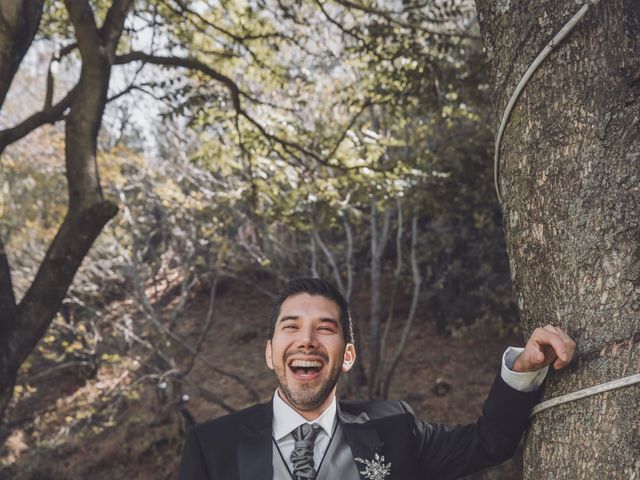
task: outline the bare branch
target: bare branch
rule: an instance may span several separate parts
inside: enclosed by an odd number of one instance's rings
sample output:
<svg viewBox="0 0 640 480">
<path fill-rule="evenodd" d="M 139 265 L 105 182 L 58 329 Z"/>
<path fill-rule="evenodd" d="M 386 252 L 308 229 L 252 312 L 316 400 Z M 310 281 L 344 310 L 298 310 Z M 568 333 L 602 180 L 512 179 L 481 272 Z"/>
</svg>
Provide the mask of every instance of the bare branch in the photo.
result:
<svg viewBox="0 0 640 480">
<path fill-rule="evenodd" d="M 335 162 L 331 162 L 331 158 L 326 158 L 296 142 L 288 140 L 275 134 L 268 132 L 265 127 L 242 107 L 241 98 L 246 98 L 256 102 L 257 100 L 241 89 L 234 80 L 195 58 L 170 56 L 160 56 L 138 51 L 133 51 L 116 57 L 114 64 L 125 64 L 135 61 L 139 61 L 160 66 L 185 68 L 200 72 L 223 84 L 229 91 L 233 105 L 237 115 L 245 119 L 258 130 L 263 137 L 269 141 L 272 146 L 279 145 L 283 150 L 300 164 L 304 165 L 304 157 L 311 159 L 323 165 L 344 170 L 356 170 L 367 168 L 378 171 L 385 171 L 385 169 L 379 169 L 371 165 L 359 165 L 351 167 L 345 166 Z M 350 124 L 351 126 L 355 121 L 355 117 Z M 334 147 L 334 151 L 338 148 L 339 144 Z M 346 135 L 346 131 L 342 138 Z"/>
<path fill-rule="evenodd" d="M 2 239 L 0 239 L 0 331 L 7 332 L 11 324 L 15 322 L 16 318 L 16 305 L 11 276 L 10 266 L 4 249 L 4 245 Z"/>
<path fill-rule="evenodd" d="M 183 375 L 187 375 L 191 370 L 195 364 L 196 357 L 200 351 L 208 333 L 213 323 L 215 309 L 216 295 L 219 279 L 219 275 L 216 275 L 213 284 L 212 283 L 209 299 L 208 308 L 204 326 L 197 340 L 194 348 L 195 352 L 187 366 L 182 371 Z"/>
<path fill-rule="evenodd" d="M 345 293 L 345 289 L 340 270 L 333 254 L 330 250 L 326 244 L 322 239 L 316 230 L 313 231 L 313 236 L 316 242 L 320 247 L 331 267 L 332 272 L 334 280 L 340 292 L 344 295 Z"/>
<path fill-rule="evenodd" d="M 117 57 L 114 64 L 125 64 L 134 61 L 140 61 L 151 64 L 173 67 L 180 67 L 198 71 L 222 83 L 229 90 L 234 108 L 239 116 L 243 117 L 258 129 L 263 137 L 270 141 L 282 146 L 289 155 L 302 163 L 302 159 L 293 151 L 303 154 L 319 162 L 330 166 L 339 167 L 339 165 L 332 165 L 325 159 L 295 142 L 290 141 L 268 132 L 265 127 L 256 120 L 245 110 L 241 107 L 241 97 L 245 97 L 250 98 L 249 94 L 242 91 L 239 87 L 232 79 L 200 61 L 193 58 L 184 58 L 172 56 L 160 56 L 143 53 L 145 52 L 134 51 Z"/>
<path fill-rule="evenodd" d="M 261 282 L 254 282 L 248 279 L 243 275 L 238 275 L 230 271 L 226 271 L 223 273 L 224 277 L 233 279 L 239 282 L 251 287 L 267 296 L 271 300 L 275 300 L 278 295 L 277 293 L 264 287 Z"/>
<path fill-rule="evenodd" d="M 347 269 L 347 285 L 345 295 L 347 302 L 350 303 L 353 289 L 353 251 L 354 241 L 352 228 L 346 212 L 342 211 L 341 213 L 347 241 L 347 248 L 345 261 Z"/>
<path fill-rule="evenodd" d="M 402 271 L 402 240 L 404 225 L 401 199 L 396 197 L 397 211 L 396 252 L 396 267 L 394 271 L 393 280 L 390 297 L 388 301 L 388 314 L 382 337 L 381 346 L 381 362 L 385 361 L 390 329 L 394 319 L 396 294 Z M 382 374 L 378 379 L 378 385 L 375 386 L 376 391 L 380 392 L 380 383 L 382 379 Z"/>
<path fill-rule="evenodd" d="M 405 349 L 413 324 L 415 317 L 420 296 L 420 292 L 422 279 L 419 269 L 417 258 L 418 226 L 417 216 L 415 213 L 412 220 L 411 253 L 411 262 L 414 286 L 412 300 L 409 312 L 405 324 L 400 341 L 396 347 L 394 355 L 386 372 L 383 387 L 383 397 L 388 399 L 389 388 L 394 371 Z"/>
<path fill-rule="evenodd" d="M 66 110 L 70 107 L 74 96 L 77 90 L 77 86 L 68 92 L 66 96 L 57 103 L 34 114 L 29 117 L 16 126 L 0 131 L 0 154 L 4 151 L 8 145 L 25 137 L 34 130 L 47 123 L 54 123 L 62 119 Z"/>
<path fill-rule="evenodd" d="M 129 259 L 133 280 L 143 312 L 146 314 L 152 325 L 160 335 L 177 343 L 193 357 L 188 367 L 187 372 L 192 369 L 197 357 L 204 364 L 210 369 L 217 373 L 231 378 L 244 387 L 246 391 L 250 394 L 255 401 L 259 401 L 259 396 L 254 388 L 245 380 L 240 376 L 220 368 L 203 358 L 199 357 L 199 351 L 204 340 L 202 339 L 210 327 L 212 319 L 213 311 L 209 314 L 205 327 L 206 331 L 202 333 L 195 347 L 191 346 L 187 341 L 164 325 L 158 316 L 145 290 L 144 283 L 138 274 L 139 268 L 135 254 L 129 257 Z M 125 218 L 132 228 L 136 228 L 131 214 L 126 203 L 126 199 L 120 190 L 120 195 L 123 205 L 123 212 Z M 164 355 L 167 359 L 171 368 L 176 369 L 176 363 L 174 359 Z M 161 351 L 157 347 L 152 347 L 155 351 Z M 210 309 L 214 308 L 210 302 Z"/>
<path fill-rule="evenodd" d="M 440 36 L 447 37 L 470 37 L 477 38 L 477 36 L 473 36 L 450 25 L 454 19 L 450 18 L 443 21 L 434 22 L 432 19 L 428 22 L 436 24 L 428 27 L 424 22 L 410 23 L 404 21 L 400 19 L 398 13 L 387 10 L 372 7 L 348 0 L 333 0 L 337 3 L 349 9 L 358 10 L 371 15 L 378 16 L 391 24 L 405 29 L 427 33 L 436 37 Z"/>
<path fill-rule="evenodd" d="M 106 102 L 110 103 L 124 96 L 133 91 L 139 91 L 143 93 L 148 94 L 149 92 L 144 87 L 151 87 L 157 84 L 153 82 L 145 82 L 138 84 L 130 84 L 122 90 L 114 94 L 108 98 Z"/>
<path fill-rule="evenodd" d="M 390 219 L 391 212 L 390 208 L 385 208 L 383 215 L 383 224 L 380 232 L 378 228 L 378 213 L 375 198 L 371 197 L 371 215 L 370 224 L 371 238 L 370 242 L 371 248 L 371 306 L 370 329 L 370 370 L 369 374 L 371 379 L 369 392 L 371 397 L 372 396 L 380 374 L 381 350 L 381 339 L 380 335 L 381 315 L 381 294 L 382 258 L 388 239 Z"/>
<path fill-rule="evenodd" d="M 341 31 L 345 34 L 356 39 L 363 45 L 367 44 L 366 40 L 360 35 L 356 28 L 347 29 L 342 23 L 331 16 L 327 11 L 324 6 L 323 1 L 317 0 L 315 1 L 320 10 L 327 20 L 335 26 Z"/>
<path fill-rule="evenodd" d="M 186 6 L 182 0 L 175 0 L 179 7 L 180 8 L 176 8 L 167 3 L 166 6 L 179 15 L 184 15 L 191 16 L 196 18 L 205 25 L 227 36 L 234 41 L 244 45 L 246 41 L 274 38 L 286 38 L 284 35 L 278 32 L 271 32 L 262 34 L 240 35 L 235 34 L 229 30 L 222 27 L 206 19 L 202 15 Z M 192 19 L 189 19 L 194 26 L 199 27 Z"/>
<path fill-rule="evenodd" d="M 360 108 L 356 113 L 350 120 L 343 130 L 342 134 L 340 136 L 337 140 L 334 146 L 326 157 L 330 160 L 335 154 L 338 149 L 357 120 L 364 111 L 369 107 L 371 103 L 367 98 Z"/>
<path fill-rule="evenodd" d="M 116 57 L 114 64 L 125 64 L 135 61 L 139 61 L 151 64 L 170 67 L 180 67 L 202 72 L 208 76 L 222 83 L 230 92 L 234 107 L 237 111 L 241 110 L 240 102 L 241 90 L 233 80 L 202 62 L 194 58 L 184 58 L 172 56 L 161 56 L 153 55 L 138 51 L 133 51 L 126 54 L 120 55 Z"/>
<path fill-rule="evenodd" d="M 236 411 L 233 407 L 228 404 L 220 397 L 214 393 L 202 386 L 195 383 L 186 377 L 177 377 L 179 382 L 181 381 L 185 383 L 199 396 L 211 403 L 219 405 L 229 413 Z"/>
<path fill-rule="evenodd" d="M 317 247 L 314 236 L 312 234 L 309 239 L 310 243 L 311 262 L 310 266 L 311 276 L 315 278 L 319 278 L 319 274 L 317 268 Z"/>
<path fill-rule="evenodd" d="M 68 369 L 88 366 L 92 366 L 91 362 L 84 360 L 78 360 L 74 361 L 71 361 L 59 364 L 47 369 L 40 372 L 34 375 L 28 376 L 27 381 L 32 382 L 44 378 L 49 378 L 51 374 L 64 370 Z"/>
<path fill-rule="evenodd" d="M 46 89 L 45 94 L 44 109 L 51 108 L 53 99 L 54 87 L 54 79 L 52 69 L 53 58 L 49 63 L 47 71 L 46 82 Z"/>
<path fill-rule="evenodd" d="M 69 54 L 78 47 L 78 43 L 77 42 L 73 42 L 73 43 L 67 45 L 61 48 L 57 55 L 53 58 L 55 61 L 59 61 L 63 58 Z"/>
<path fill-rule="evenodd" d="M 133 3 L 133 0 L 113 0 L 112 4 L 108 11 L 103 25 L 100 32 L 104 43 L 114 54 L 119 38 L 124 27 L 124 23 L 128 13 Z"/>
</svg>

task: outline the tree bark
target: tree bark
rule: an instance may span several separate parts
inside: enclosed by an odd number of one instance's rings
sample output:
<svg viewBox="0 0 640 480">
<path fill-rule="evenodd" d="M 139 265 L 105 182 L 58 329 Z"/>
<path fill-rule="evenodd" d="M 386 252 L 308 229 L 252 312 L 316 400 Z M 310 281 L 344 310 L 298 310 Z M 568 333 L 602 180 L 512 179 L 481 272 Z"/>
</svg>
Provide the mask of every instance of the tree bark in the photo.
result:
<svg viewBox="0 0 640 480">
<path fill-rule="evenodd" d="M 508 122 L 500 151 L 504 225 L 515 293 L 525 332 L 549 323 L 564 327 L 578 343 L 577 361 L 566 371 L 550 375 L 545 387 L 544 400 L 638 372 L 640 360 L 640 11 L 637 0 L 606 0 L 591 8 L 583 19 L 541 65 L 523 91 Z M 619 479 L 640 478 L 640 385 L 627 387 L 546 410 L 535 417 L 526 438 L 524 477 L 529 480 L 595 478 Z M 477 6 L 495 94 L 495 113 L 498 121 L 519 79 L 541 50 L 582 5 L 570 0 L 529 2 L 478 0 Z"/>
<path fill-rule="evenodd" d="M 0 0 L 0 107 L 1 107 L 17 70 L 32 42 L 38 29 L 42 12 L 44 0 Z"/>
<path fill-rule="evenodd" d="M 371 200 L 371 217 L 370 221 L 371 233 L 371 264 L 371 310 L 369 340 L 369 376 L 370 380 L 369 389 L 369 397 L 373 398 L 375 394 L 375 389 L 380 375 L 381 357 L 381 333 L 382 311 L 381 305 L 382 285 L 382 259 L 389 236 L 391 212 L 391 208 L 386 206 L 384 207 L 382 224 L 379 229 L 378 222 L 378 215 L 376 203 L 374 197 Z"/>
</svg>

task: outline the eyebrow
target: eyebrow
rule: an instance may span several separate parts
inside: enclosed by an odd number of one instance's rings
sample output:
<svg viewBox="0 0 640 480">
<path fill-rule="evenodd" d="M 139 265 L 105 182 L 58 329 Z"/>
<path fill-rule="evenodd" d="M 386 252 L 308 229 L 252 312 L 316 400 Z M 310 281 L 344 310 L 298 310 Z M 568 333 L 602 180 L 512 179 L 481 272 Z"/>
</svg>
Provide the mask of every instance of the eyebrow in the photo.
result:
<svg viewBox="0 0 640 480">
<path fill-rule="evenodd" d="M 279 319 L 277 323 L 281 323 L 285 321 L 295 321 L 300 320 L 300 317 L 296 315 L 289 315 L 283 317 Z M 321 317 L 319 322 L 326 323 L 330 323 L 336 326 L 336 327 L 339 325 L 338 321 L 331 317 Z"/>
</svg>

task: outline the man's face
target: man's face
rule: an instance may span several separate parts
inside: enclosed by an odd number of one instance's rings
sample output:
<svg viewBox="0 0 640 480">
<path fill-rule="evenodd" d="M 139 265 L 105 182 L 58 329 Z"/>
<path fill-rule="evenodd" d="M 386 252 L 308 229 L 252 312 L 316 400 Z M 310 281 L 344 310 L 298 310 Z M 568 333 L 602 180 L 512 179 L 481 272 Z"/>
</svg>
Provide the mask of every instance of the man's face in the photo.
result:
<svg viewBox="0 0 640 480">
<path fill-rule="evenodd" d="M 281 392 L 288 403 L 298 411 L 310 413 L 324 410 L 329 404 L 341 371 L 348 371 L 355 360 L 355 349 L 353 344 L 345 344 L 345 340 L 339 320 L 340 310 L 335 302 L 322 296 L 302 293 L 287 298 L 281 306 L 279 315 L 275 325 L 272 339 L 267 344 L 265 354 L 267 365 L 275 371 Z"/>
</svg>

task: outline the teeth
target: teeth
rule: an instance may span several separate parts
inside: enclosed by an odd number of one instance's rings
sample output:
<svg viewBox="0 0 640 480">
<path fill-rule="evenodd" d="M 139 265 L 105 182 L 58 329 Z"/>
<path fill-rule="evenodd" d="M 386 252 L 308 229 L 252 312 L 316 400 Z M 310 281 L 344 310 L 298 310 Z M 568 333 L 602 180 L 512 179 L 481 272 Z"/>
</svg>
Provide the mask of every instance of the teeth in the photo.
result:
<svg viewBox="0 0 640 480">
<path fill-rule="evenodd" d="M 319 361 L 311 360 L 313 361 L 307 360 L 294 360 L 291 364 L 292 367 L 310 368 L 311 367 L 322 367 L 322 363 Z"/>
</svg>

